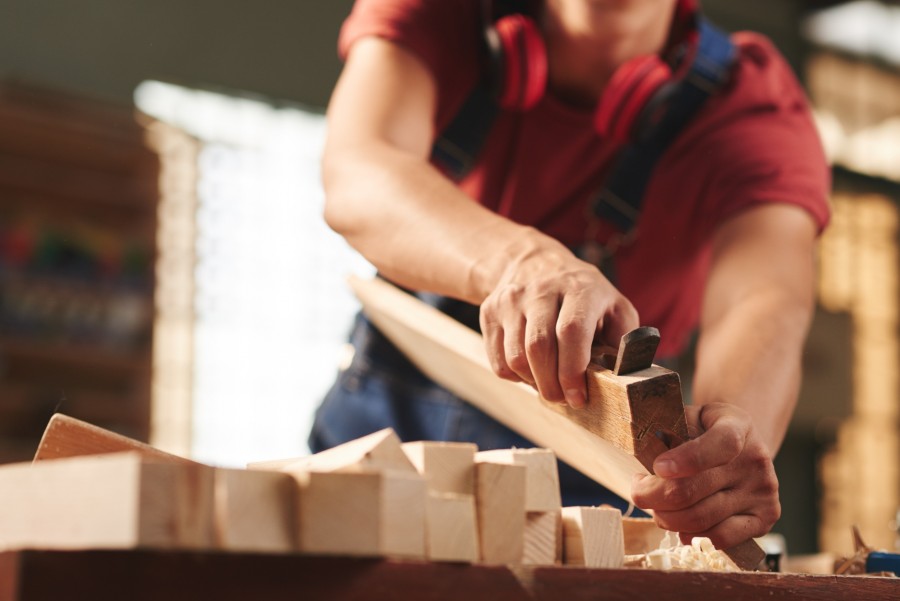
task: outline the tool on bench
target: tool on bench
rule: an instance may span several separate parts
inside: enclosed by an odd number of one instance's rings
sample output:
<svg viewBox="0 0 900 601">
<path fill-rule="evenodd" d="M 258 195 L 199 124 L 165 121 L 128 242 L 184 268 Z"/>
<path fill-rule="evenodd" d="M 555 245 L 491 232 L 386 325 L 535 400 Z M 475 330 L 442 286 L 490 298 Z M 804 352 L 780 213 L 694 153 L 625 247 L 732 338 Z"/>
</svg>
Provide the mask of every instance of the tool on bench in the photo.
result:
<svg viewBox="0 0 900 601">
<path fill-rule="evenodd" d="M 642 383 L 657 394 L 635 395 L 631 408 L 633 440 L 633 454 L 650 473 L 654 474 L 653 463 L 657 456 L 685 442 L 691 438 L 688 432 L 681 393 L 680 380 L 677 373 L 652 365 L 660 340 L 659 330 L 652 327 L 641 327 L 624 334 L 614 357 L 606 348 L 595 352 L 593 361 L 588 370 L 588 405 L 602 393 L 601 389 L 591 384 L 597 378 L 598 370 L 610 370 L 609 377 L 620 378 L 624 376 L 640 377 L 642 372 L 656 367 L 658 373 L 652 375 L 649 371 Z M 724 551 L 742 569 L 762 569 L 766 554 L 755 541 L 751 539 Z M 655 402 L 657 396 L 662 398 L 662 402 Z"/>
</svg>

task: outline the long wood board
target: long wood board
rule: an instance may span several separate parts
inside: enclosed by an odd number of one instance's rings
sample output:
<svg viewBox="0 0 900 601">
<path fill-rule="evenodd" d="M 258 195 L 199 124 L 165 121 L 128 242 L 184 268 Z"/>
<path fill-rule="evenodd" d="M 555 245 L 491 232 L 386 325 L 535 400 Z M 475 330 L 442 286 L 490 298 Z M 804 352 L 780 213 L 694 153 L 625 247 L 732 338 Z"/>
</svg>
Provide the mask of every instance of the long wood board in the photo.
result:
<svg viewBox="0 0 900 601">
<path fill-rule="evenodd" d="M 546 401 L 529 385 L 501 380 L 491 370 L 480 335 L 412 296 L 380 279 L 365 280 L 352 277 L 349 282 L 369 319 L 424 373 L 459 396 L 539 445 L 554 450 L 561 459 L 625 499 L 630 499 L 631 480 L 635 473 L 649 473 L 637 459 L 591 431 L 602 431 L 600 415 L 592 415 L 589 409 L 574 411 L 567 406 Z"/>
</svg>

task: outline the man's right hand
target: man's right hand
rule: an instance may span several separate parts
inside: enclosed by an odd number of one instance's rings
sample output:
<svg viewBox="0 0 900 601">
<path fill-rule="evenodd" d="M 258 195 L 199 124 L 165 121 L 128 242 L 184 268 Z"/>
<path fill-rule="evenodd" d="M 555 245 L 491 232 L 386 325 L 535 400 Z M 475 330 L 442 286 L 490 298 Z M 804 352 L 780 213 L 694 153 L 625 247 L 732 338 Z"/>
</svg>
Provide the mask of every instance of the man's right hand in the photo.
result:
<svg viewBox="0 0 900 601">
<path fill-rule="evenodd" d="M 513 262 L 481 305 L 480 322 L 488 356 L 494 372 L 504 379 L 526 382 L 535 386 L 544 399 L 554 402 L 566 402 L 573 408 L 583 407 L 586 401 L 585 373 L 591 357 L 591 347 L 598 342 L 617 347 L 621 336 L 639 326 L 638 314 L 634 307 L 602 274 L 595 266 L 580 260 L 564 247 L 560 246 L 526 252 L 523 259 Z"/>
</svg>

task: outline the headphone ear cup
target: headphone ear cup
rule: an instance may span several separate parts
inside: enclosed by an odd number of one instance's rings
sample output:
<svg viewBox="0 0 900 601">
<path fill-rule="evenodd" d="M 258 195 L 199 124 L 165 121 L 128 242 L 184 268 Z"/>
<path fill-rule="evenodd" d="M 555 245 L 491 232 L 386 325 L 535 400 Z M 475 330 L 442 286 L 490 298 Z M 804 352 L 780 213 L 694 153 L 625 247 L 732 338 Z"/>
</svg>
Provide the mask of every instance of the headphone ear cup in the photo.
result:
<svg viewBox="0 0 900 601">
<path fill-rule="evenodd" d="M 543 96 L 546 87 L 548 67 L 546 49 L 538 27 L 534 20 L 519 14 L 513 14 L 501 18 L 494 25 L 499 43 L 499 50 L 502 55 L 500 62 L 501 67 L 500 72 L 495 78 L 498 86 L 498 102 L 502 108 L 519 111 L 525 111 L 536 105 Z"/>
<path fill-rule="evenodd" d="M 635 138 L 637 125 L 643 120 L 644 110 L 648 105 L 656 106 L 651 101 L 656 94 L 673 76 L 671 69 L 658 55 L 646 55 L 631 60 L 623 64 L 614 72 L 601 97 L 594 116 L 594 126 L 597 133 L 602 136 L 611 138 L 617 142 L 625 143 Z"/>
</svg>

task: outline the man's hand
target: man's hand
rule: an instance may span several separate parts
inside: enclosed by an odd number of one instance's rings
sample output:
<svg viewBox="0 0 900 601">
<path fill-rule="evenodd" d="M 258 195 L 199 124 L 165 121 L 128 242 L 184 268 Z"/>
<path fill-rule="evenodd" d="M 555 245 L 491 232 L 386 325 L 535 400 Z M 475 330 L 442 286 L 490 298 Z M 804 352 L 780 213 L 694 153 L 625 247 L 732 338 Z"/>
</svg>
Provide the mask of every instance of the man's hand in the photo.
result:
<svg viewBox="0 0 900 601">
<path fill-rule="evenodd" d="M 709 403 L 704 406 L 686 408 L 689 431 L 702 432 L 698 437 L 658 456 L 654 462 L 654 475 L 636 476 L 632 490 L 633 502 L 639 507 L 653 510 L 656 522 L 662 528 L 680 533 L 682 541 L 686 543 L 696 536 L 709 537 L 718 549 L 727 549 L 750 538 L 760 536 L 768 532 L 780 516 L 777 480 L 772 462 L 772 455 L 753 425 L 750 416 L 741 408 L 725 403 Z"/>
<path fill-rule="evenodd" d="M 560 245 L 559 249 L 543 247 L 540 251 L 527 253 L 524 259 L 511 264 L 498 284 L 481 305 L 480 321 L 491 366 L 498 376 L 513 381 L 523 381 L 536 386 L 542 397 L 552 402 L 567 402 L 574 408 L 583 407 L 586 401 L 585 371 L 590 360 L 592 344 L 598 340 L 618 347 L 620 337 L 639 325 L 637 313 L 632 304 L 591 264 L 581 261 Z"/>
</svg>

